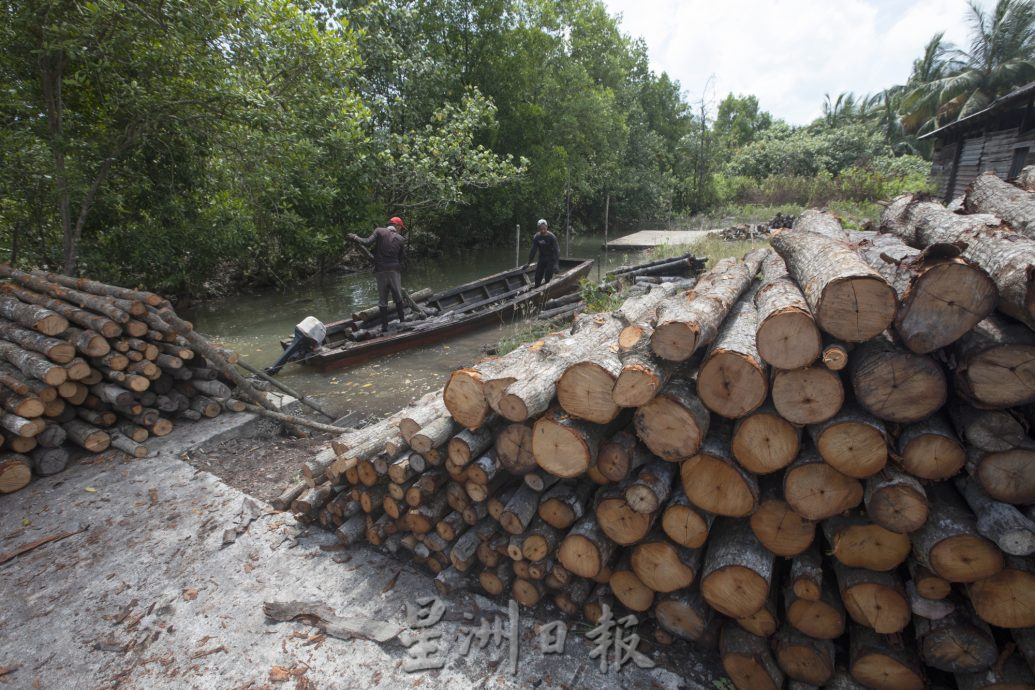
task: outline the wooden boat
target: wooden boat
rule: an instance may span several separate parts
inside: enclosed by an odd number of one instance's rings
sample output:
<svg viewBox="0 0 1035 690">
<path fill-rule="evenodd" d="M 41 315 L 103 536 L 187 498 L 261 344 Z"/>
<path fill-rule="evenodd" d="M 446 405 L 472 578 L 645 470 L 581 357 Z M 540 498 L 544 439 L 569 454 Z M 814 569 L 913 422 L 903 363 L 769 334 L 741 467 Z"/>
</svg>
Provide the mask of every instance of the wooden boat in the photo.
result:
<svg viewBox="0 0 1035 690">
<path fill-rule="evenodd" d="M 365 320 L 347 319 L 326 324 L 327 332 L 323 347 L 298 362 L 326 370 L 347 367 L 389 354 L 442 341 L 479 328 L 506 322 L 536 314 L 546 300 L 570 293 L 577 289 L 580 279 L 587 276 L 594 262 L 590 259 L 561 258 L 558 274 L 547 284 L 534 288 L 534 267 L 512 269 L 433 294 L 419 304 L 432 314 L 428 318 L 399 324 L 395 322 L 386 335 L 380 335 L 380 321 L 376 316 Z M 281 340 L 282 347 L 287 348 L 291 339 Z M 394 304 L 390 312 L 394 317 Z"/>
</svg>

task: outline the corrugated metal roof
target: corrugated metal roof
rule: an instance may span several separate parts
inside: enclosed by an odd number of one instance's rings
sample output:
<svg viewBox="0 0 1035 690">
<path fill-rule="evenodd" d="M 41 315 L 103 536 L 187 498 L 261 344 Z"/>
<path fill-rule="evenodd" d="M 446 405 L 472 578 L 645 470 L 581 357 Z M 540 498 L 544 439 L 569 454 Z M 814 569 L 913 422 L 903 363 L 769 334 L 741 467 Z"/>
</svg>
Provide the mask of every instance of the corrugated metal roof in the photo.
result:
<svg viewBox="0 0 1035 690">
<path fill-rule="evenodd" d="M 1027 96 L 1035 95 L 1035 80 L 1018 88 L 1000 97 L 994 101 L 986 108 L 919 137 L 920 140 L 943 134 L 975 124 L 994 112 L 1001 110 L 1005 106 L 1011 104 Z"/>
</svg>

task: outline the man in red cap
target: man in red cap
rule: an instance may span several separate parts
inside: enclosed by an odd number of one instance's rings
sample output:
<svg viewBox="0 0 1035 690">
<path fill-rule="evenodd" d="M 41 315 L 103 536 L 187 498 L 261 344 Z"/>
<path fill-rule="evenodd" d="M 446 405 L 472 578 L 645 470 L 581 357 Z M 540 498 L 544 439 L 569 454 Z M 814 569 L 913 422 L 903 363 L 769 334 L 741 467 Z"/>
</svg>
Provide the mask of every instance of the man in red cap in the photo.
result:
<svg viewBox="0 0 1035 690">
<path fill-rule="evenodd" d="M 390 218 L 386 227 L 377 227 L 368 238 L 361 238 L 354 234 L 349 234 L 348 239 L 367 246 L 373 245 L 373 256 L 375 277 L 377 285 L 379 310 L 383 333 L 388 331 L 388 294 L 390 290 L 397 310 L 400 323 L 405 321 L 401 282 L 401 270 L 406 258 L 404 231 L 405 227 L 403 220 L 397 216 Z"/>
</svg>

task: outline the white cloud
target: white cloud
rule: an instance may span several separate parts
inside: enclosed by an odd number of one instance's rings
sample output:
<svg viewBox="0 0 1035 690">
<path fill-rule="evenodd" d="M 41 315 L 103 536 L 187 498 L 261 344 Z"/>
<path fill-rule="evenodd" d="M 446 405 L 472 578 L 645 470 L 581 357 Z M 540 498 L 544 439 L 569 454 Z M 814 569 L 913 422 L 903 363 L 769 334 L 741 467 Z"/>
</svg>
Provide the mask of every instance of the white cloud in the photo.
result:
<svg viewBox="0 0 1035 690">
<path fill-rule="evenodd" d="M 653 68 L 679 80 L 689 102 L 699 101 L 702 95 L 714 106 L 728 93 L 757 96 L 763 109 L 794 124 L 805 124 L 821 114 L 824 95 L 852 91 L 861 96 L 904 81 L 929 39 L 938 31 L 945 31 L 947 40 L 965 46 L 968 34 L 966 0 L 916 0 L 908 3 L 890 0 L 772 0 L 765 2 L 750 0 L 604 0 L 612 14 L 623 13 L 622 30 L 633 37 L 642 37 L 647 43 Z M 980 4 L 987 7 L 993 0 L 983 0 Z"/>
</svg>

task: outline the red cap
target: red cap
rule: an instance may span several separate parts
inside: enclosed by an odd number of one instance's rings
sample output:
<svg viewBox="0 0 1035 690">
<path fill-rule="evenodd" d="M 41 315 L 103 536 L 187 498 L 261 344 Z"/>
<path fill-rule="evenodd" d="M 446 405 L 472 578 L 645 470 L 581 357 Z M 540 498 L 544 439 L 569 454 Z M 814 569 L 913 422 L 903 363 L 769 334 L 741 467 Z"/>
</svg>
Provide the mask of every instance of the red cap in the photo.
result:
<svg viewBox="0 0 1035 690">
<path fill-rule="evenodd" d="M 389 219 L 390 224 L 400 228 L 404 228 L 405 224 L 401 218 L 396 216 Z"/>
</svg>

